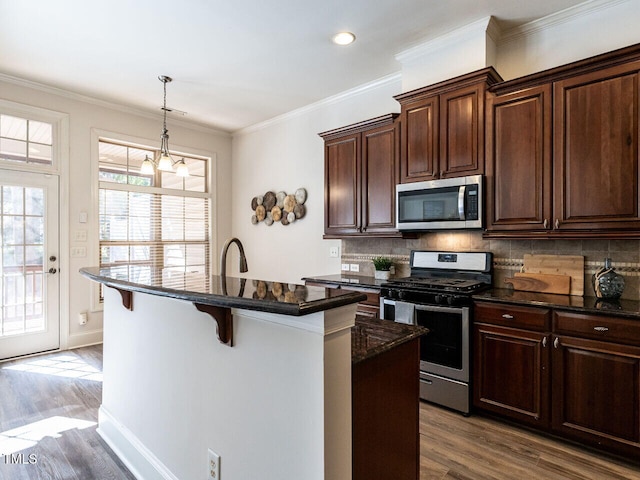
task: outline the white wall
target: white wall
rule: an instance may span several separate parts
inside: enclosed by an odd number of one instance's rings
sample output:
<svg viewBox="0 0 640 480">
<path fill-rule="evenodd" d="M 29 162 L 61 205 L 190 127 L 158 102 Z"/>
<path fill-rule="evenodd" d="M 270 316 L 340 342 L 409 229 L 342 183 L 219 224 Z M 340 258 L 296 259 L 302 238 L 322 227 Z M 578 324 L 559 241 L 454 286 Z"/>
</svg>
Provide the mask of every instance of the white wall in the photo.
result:
<svg viewBox="0 0 640 480">
<path fill-rule="evenodd" d="M 497 36 L 490 26 L 491 39 L 479 34 L 475 36 L 486 50 L 486 56 L 473 47 L 468 56 L 461 49 L 477 32 L 475 27 L 482 27 L 482 21 L 462 29 L 462 34 L 450 33 L 451 43 L 448 47 L 437 42 L 432 63 L 420 50 L 420 62 L 433 68 L 419 68 L 414 64 L 403 70 L 401 78 L 353 95 L 345 94 L 337 100 L 323 102 L 238 133 L 233 138 L 233 233 L 243 241 L 249 256 L 249 273 L 251 277 L 259 276 L 294 282 L 304 276 L 340 273 L 340 261 L 329 257 L 329 246 L 340 245 L 339 241 L 322 240 L 323 228 L 323 143 L 316 133 L 399 110 L 399 105 L 391 97 L 408 88 L 417 88 L 442 79 L 442 74 L 432 70 L 438 68 L 447 74 L 457 72 L 457 63 L 462 62 L 469 67 L 481 68 L 484 60 L 495 58 L 496 70 L 506 79 L 527 74 L 614 49 L 640 42 L 640 6 L 638 0 L 604 2 L 599 0 L 585 3 L 579 8 L 510 32 L 504 40 L 498 42 L 494 52 L 493 37 Z M 274 225 L 270 227 L 250 224 L 252 197 L 270 190 L 292 191 L 299 187 L 306 187 L 309 193 L 307 217 L 291 226 Z"/>
<path fill-rule="evenodd" d="M 614 0 L 608 1 L 592 0 L 575 9 L 555 15 L 545 20 L 537 21 L 509 32 L 505 32 L 499 44 L 496 68 L 505 80 L 511 79 L 569 63 L 640 42 L 640 0 Z"/>
<path fill-rule="evenodd" d="M 329 246 L 340 246 L 340 240 L 322 240 L 324 225 L 324 155 L 323 142 L 318 133 L 376 116 L 399 111 L 399 106 L 392 96 L 401 92 L 400 76 L 394 76 L 344 96 L 334 98 L 274 120 L 266 124 L 240 132 L 233 138 L 233 204 L 231 212 L 233 233 L 243 242 L 248 257 L 249 277 L 298 283 L 303 276 L 328 274 L 340 271 L 340 258 L 329 258 Z M 267 227 L 263 221 L 256 225 L 251 224 L 251 199 L 270 190 L 291 193 L 303 186 L 308 192 L 305 217 L 287 226 L 277 223 Z M 229 261 L 229 272 L 237 272 L 237 261 Z"/>
<path fill-rule="evenodd" d="M 97 218 L 90 213 L 97 211 L 96 198 L 92 198 L 92 183 L 98 180 L 92 177 L 92 129 L 146 139 L 149 146 L 158 146 L 162 123 L 162 116 L 109 105 L 35 84 L 31 84 L 6 77 L 0 77 L 0 98 L 17 103 L 69 114 L 69 132 L 68 171 L 61 172 L 68 177 L 67 195 L 61 199 L 62 218 L 68 218 L 68 223 L 61 225 L 61 238 L 71 238 L 70 244 L 61 245 L 60 258 L 63 265 L 68 260 L 67 284 L 61 285 L 62 304 L 68 304 L 68 315 L 62 319 L 62 346 L 73 347 L 102 341 L 102 312 L 92 312 L 91 283 L 77 273 L 80 267 L 98 265 L 98 233 Z M 217 199 L 213 214 L 217 217 L 218 244 L 231 233 L 231 222 L 226 212 L 230 210 L 231 140 L 229 135 L 202 128 L 187 128 L 173 124 L 168 120 L 170 144 L 188 147 L 216 156 L 217 162 Z M 88 254 L 87 258 L 69 258 L 69 245 L 86 245 Z M 79 229 L 88 229 L 89 237 L 85 244 L 73 241 L 73 232 Z M 76 320 L 80 311 L 90 311 L 88 325 L 80 326 Z M 89 213 L 89 222 L 85 224 L 78 223 L 81 210 Z"/>
</svg>

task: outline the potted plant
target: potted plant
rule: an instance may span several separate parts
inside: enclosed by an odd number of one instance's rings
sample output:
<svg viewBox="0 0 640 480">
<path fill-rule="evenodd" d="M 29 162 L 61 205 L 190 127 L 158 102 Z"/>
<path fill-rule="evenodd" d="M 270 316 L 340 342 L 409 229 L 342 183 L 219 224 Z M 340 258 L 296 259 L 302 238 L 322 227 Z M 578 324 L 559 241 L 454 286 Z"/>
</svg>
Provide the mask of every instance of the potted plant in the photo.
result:
<svg viewBox="0 0 640 480">
<path fill-rule="evenodd" d="M 393 267 L 393 262 L 389 257 L 379 256 L 372 259 L 375 269 L 375 278 L 384 280 L 389 279 L 390 275 L 391 268 Z"/>
</svg>

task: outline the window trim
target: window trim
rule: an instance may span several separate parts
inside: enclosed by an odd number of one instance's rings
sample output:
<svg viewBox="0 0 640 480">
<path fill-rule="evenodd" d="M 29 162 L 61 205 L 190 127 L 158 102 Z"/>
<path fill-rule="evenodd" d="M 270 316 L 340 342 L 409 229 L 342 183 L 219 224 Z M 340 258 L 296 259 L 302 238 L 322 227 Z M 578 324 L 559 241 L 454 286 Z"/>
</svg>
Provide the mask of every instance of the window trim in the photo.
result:
<svg viewBox="0 0 640 480">
<path fill-rule="evenodd" d="M 217 217 L 214 213 L 216 206 L 216 194 L 215 189 L 216 183 L 217 158 L 215 153 L 172 144 L 171 153 L 175 156 L 183 155 L 204 159 L 208 162 L 205 181 L 209 192 L 198 192 L 169 189 L 164 189 L 160 187 L 141 187 L 108 182 L 108 188 L 129 191 L 142 191 L 146 193 L 159 193 L 171 195 L 180 191 L 180 195 L 197 198 L 204 198 L 208 200 L 209 232 L 209 239 L 210 276 L 216 270 L 215 253 L 217 249 Z M 91 133 L 91 190 L 92 206 L 90 216 L 91 220 L 94 224 L 91 229 L 91 264 L 100 265 L 99 198 L 100 185 L 99 174 L 99 141 L 110 142 L 135 148 L 150 149 L 157 150 L 158 141 L 92 128 Z M 99 285 L 92 282 L 93 287 L 91 291 L 91 311 L 103 311 L 103 305 L 100 301 L 100 292 Z"/>
<path fill-rule="evenodd" d="M 50 174 L 59 174 L 62 170 L 61 165 L 67 164 L 69 148 L 69 115 L 41 108 L 16 103 L 0 99 L 0 111 L 2 114 L 14 116 L 32 121 L 37 121 L 52 124 L 52 139 L 53 143 L 52 154 L 52 161 L 51 165 L 32 162 L 7 161 L 0 158 L 0 168 L 11 170 Z"/>
</svg>

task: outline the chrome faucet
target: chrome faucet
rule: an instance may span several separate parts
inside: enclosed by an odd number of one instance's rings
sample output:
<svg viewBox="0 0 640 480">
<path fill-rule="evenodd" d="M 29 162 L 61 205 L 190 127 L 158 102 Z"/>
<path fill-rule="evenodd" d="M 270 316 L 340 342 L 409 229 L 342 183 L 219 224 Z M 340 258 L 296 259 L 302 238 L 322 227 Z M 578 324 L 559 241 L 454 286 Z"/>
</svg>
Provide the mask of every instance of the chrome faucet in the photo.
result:
<svg viewBox="0 0 640 480">
<path fill-rule="evenodd" d="M 226 265 L 227 253 L 229 248 L 232 243 L 236 243 L 238 247 L 240 255 L 240 261 L 239 266 L 240 272 L 247 272 L 248 270 L 247 262 L 243 246 L 238 238 L 234 237 L 226 241 L 223 247 L 221 252 L 220 263 L 220 276 L 226 276 Z"/>
</svg>

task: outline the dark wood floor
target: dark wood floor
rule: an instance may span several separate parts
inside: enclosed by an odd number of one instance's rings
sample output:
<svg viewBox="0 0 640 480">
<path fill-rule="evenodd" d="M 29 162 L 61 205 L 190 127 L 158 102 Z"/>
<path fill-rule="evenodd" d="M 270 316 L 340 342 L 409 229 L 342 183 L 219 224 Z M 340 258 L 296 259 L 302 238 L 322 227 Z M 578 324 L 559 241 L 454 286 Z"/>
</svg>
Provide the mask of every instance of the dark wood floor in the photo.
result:
<svg viewBox="0 0 640 480">
<path fill-rule="evenodd" d="M 640 468 L 636 465 L 550 438 L 488 418 L 476 414 L 466 418 L 457 413 L 421 402 L 420 423 L 421 443 L 420 480 L 443 479 L 465 479 L 482 480 L 486 479 L 507 480 L 517 479 L 536 480 L 570 479 L 577 480 L 607 480 L 611 479 L 626 480 L 640 479 Z"/>
<path fill-rule="evenodd" d="M 102 345 L 71 351 L 42 355 L 4 363 L 0 363 L 0 480 L 52 479 L 89 480 L 126 480 L 135 478 L 105 444 L 96 431 L 98 411 L 101 402 L 102 384 L 99 380 L 102 366 Z"/>
<path fill-rule="evenodd" d="M 87 480 L 130 480 L 135 479 L 96 433 L 97 412 L 101 401 L 102 383 L 98 380 L 102 365 L 102 346 L 93 346 L 74 350 L 0 363 L 0 480 L 60 479 Z M 443 479 L 474 480 L 573 479 L 577 480 L 640 479 L 640 470 L 637 466 L 477 415 L 466 418 L 459 414 L 422 402 L 420 415 L 421 449 L 420 480 Z M 8 450 L 13 456 L 4 455 Z"/>
</svg>

